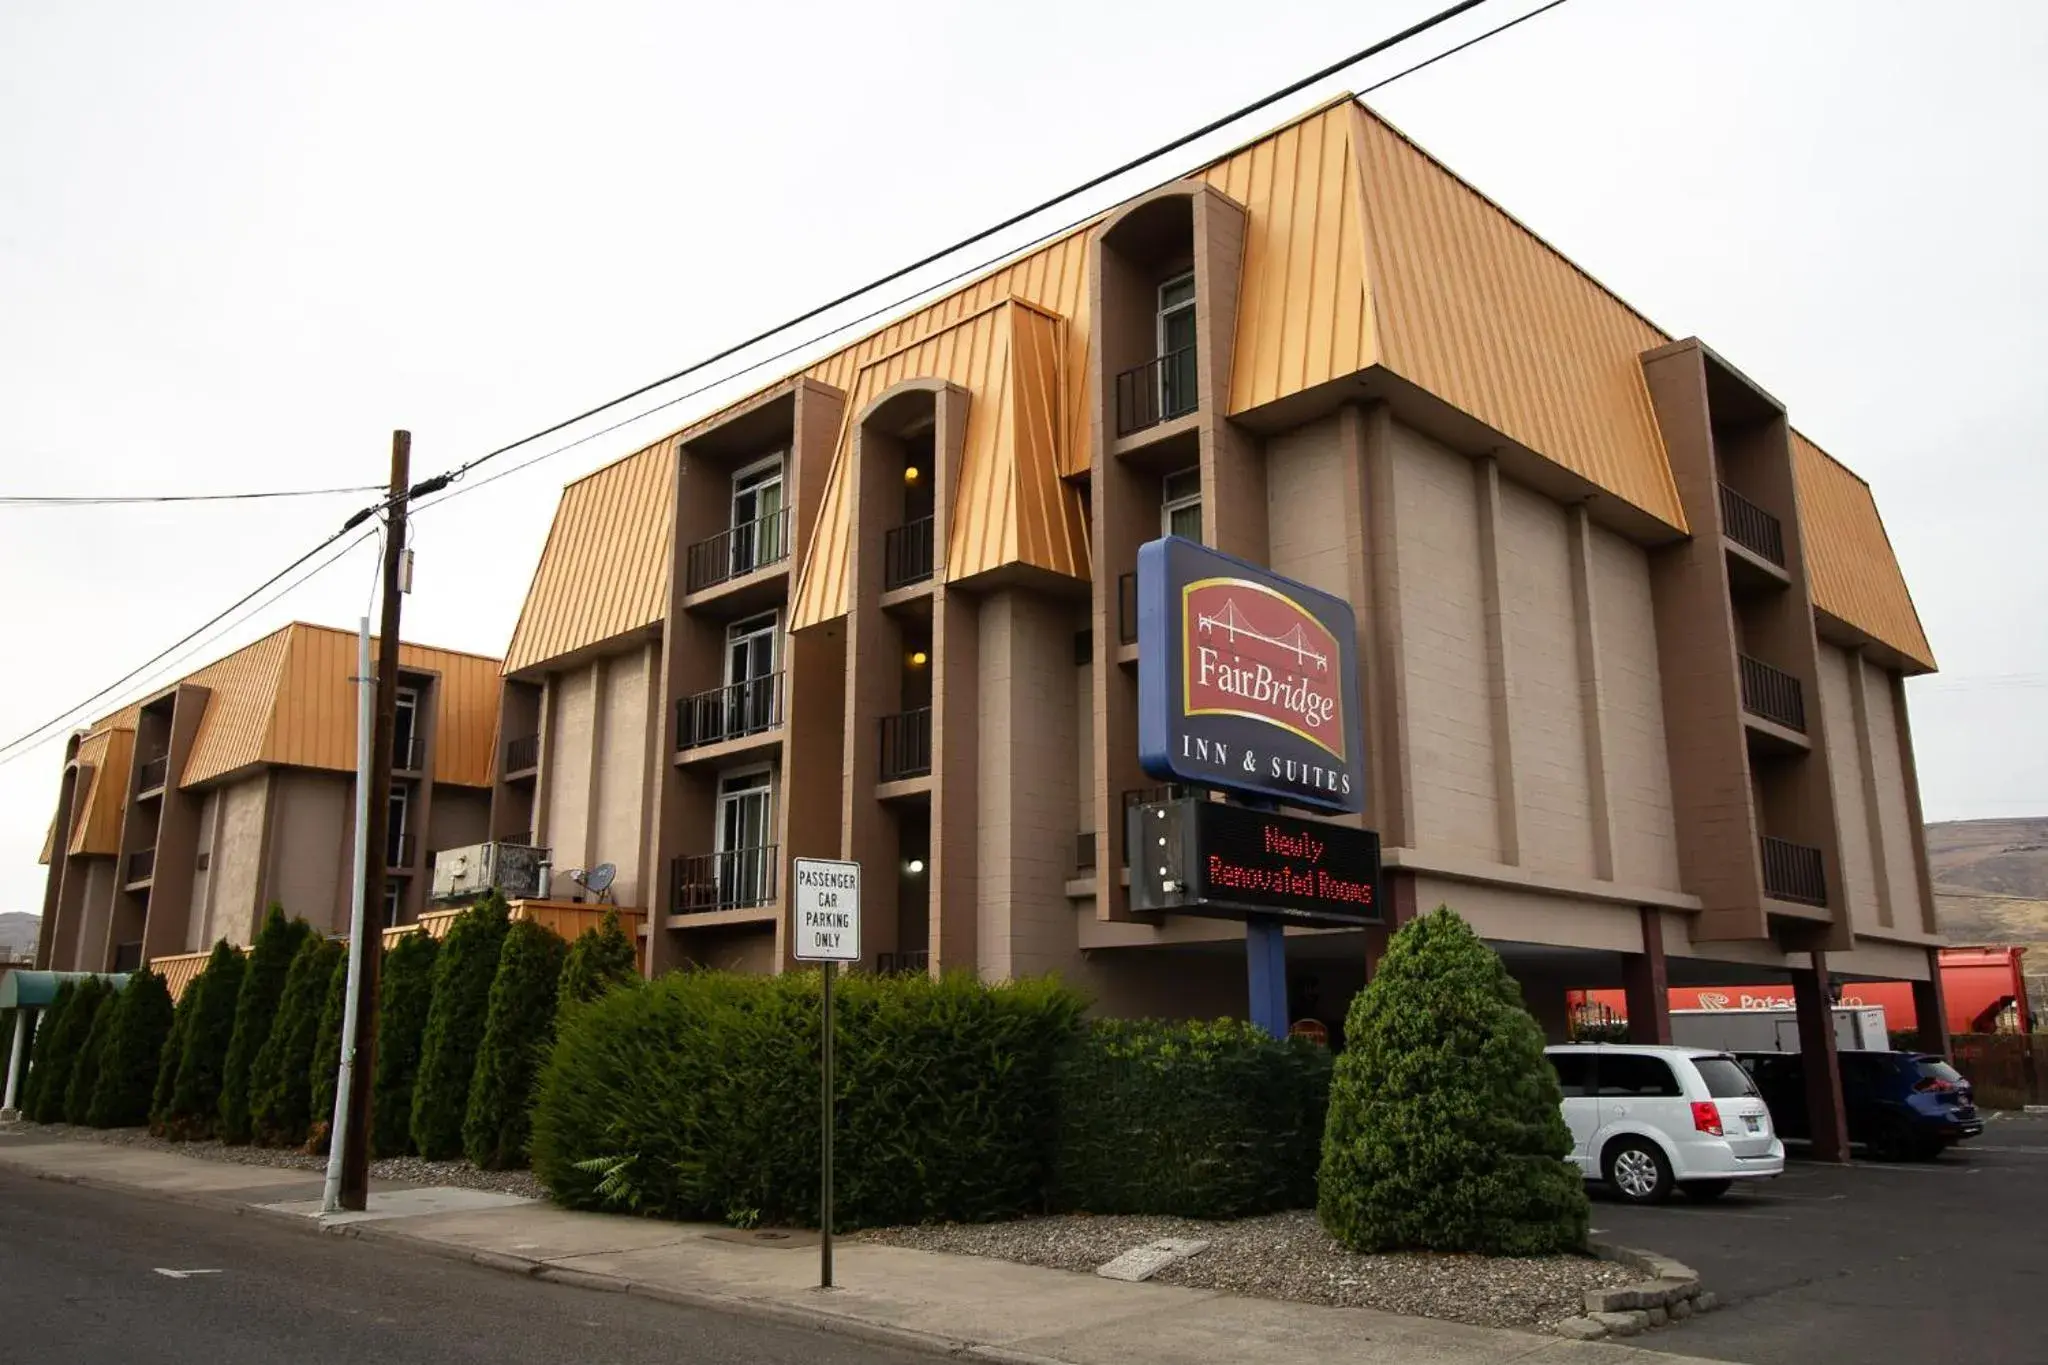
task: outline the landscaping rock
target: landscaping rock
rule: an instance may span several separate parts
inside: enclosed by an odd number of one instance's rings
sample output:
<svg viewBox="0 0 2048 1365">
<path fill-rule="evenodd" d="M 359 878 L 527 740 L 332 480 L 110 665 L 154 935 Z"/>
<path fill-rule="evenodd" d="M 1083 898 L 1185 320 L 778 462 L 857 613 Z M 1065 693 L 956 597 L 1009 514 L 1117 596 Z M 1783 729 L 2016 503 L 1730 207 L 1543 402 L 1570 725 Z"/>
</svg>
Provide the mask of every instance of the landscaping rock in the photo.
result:
<svg viewBox="0 0 2048 1365">
<path fill-rule="evenodd" d="M 1558 1335 L 1577 1340 L 1585 1341 L 1600 1340 L 1608 1335 L 1608 1328 L 1594 1317 L 1571 1317 L 1555 1324 L 1552 1329 Z"/>
<path fill-rule="evenodd" d="M 1660 1328 L 1666 1325 L 1669 1320 L 1668 1310 L 1663 1307 L 1650 1307 L 1647 1311 L 1647 1325 L 1651 1328 Z"/>
<path fill-rule="evenodd" d="M 1718 1307 L 1718 1296 L 1709 1291 L 1702 1291 L 1692 1301 L 1693 1311 L 1700 1313 L 1706 1313 Z"/>
<path fill-rule="evenodd" d="M 1693 1300 L 1688 1299 L 1680 1299 L 1669 1305 L 1668 1311 L 1672 1321 L 1683 1321 L 1689 1318 L 1694 1312 Z"/>
<path fill-rule="evenodd" d="M 1180 1238 L 1162 1238 L 1124 1252 L 1096 1269 L 1096 1274 L 1102 1277 L 1127 1282 L 1141 1282 L 1150 1279 L 1161 1270 L 1206 1250 L 1210 1244 L 1207 1240 Z"/>
<path fill-rule="evenodd" d="M 1638 1334 L 1644 1330 L 1648 1322 L 1647 1313 L 1637 1310 L 1609 1312 L 1592 1315 L 1613 1337 L 1630 1337 Z"/>
</svg>

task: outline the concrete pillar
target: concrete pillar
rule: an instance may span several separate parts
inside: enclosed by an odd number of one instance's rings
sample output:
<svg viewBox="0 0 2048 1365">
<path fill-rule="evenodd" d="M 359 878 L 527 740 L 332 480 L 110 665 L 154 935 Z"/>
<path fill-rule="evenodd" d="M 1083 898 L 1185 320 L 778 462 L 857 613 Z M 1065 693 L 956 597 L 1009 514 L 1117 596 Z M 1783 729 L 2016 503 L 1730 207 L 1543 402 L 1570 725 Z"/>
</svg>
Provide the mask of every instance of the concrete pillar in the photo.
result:
<svg viewBox="0 0 2048 1365">
<path fill-rule="evenodd" d="M 0 1117 L 17 1118 L 17 1102 L 24 1062 L 29 1031 L 29 1009 L 16 1008 L 10 1055 L 4 1090 L 4 1100 L 0 1100 Z"/>
<path fill-rule="evenodd" d="M 1811 1153 L 1816 1160 L 1846 1163 L 1850 1158 L 1837 1055 L 1832 1001 L 1828 993 L 1826 955 L 1821 951 L 1813 951 L 1809 968 L 1795 969 L 1791 973 L 1806 1084 Z"/>
<path fill-rule="evenodd" d="M 1661 911 L 1648 907 L 1639 910 L 1643 947 L 1642 953 L 1624 955 L 1624 981 L 1627 998 L 1629 1042 L 1639 1044 L 1670 1044 L 1672 1040 L 1668 986 Z"/>
<path fill-rule="evenodd" d="M 1917 1028 L 1916 1046 L 1920 1051 L 1949 1056 L 1951 1043 L 1941 979 L 1938 949 L 1929 948 L 1927 952 L 1928 962 L 1928 980 L 1921 982 L 1914 982 L 1912 986 Z"/>
</svg>

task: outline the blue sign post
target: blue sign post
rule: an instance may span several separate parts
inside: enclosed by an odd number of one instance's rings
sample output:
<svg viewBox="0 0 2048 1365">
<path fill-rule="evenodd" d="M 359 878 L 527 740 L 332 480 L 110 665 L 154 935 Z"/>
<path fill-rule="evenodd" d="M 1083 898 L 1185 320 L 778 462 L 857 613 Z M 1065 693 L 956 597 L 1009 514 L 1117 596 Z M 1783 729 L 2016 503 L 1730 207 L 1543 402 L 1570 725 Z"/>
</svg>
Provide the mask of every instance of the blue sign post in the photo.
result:
<svg viewBox="0 0 2048 1365">
<path fill-rule="evenodd" d="M 1141 766 L 1156 779 L 1229 792 L 1244 804 L 1274 811 L 1283 803 L 1334 813 L 1356 812 L 1364 805 L 1364 741 L 1358 691 L 1355 616 L 1344 600 L 1187 539 L 1169 536 L 1140 547 L 1137 574 L 1139 633 L 1139 741 Z M 1255 1024 L 1278 1038 L 1288 1030 L 1284 921 L 1273 914 L 1246 913 L 1250 1016 Z"/>
</svg>

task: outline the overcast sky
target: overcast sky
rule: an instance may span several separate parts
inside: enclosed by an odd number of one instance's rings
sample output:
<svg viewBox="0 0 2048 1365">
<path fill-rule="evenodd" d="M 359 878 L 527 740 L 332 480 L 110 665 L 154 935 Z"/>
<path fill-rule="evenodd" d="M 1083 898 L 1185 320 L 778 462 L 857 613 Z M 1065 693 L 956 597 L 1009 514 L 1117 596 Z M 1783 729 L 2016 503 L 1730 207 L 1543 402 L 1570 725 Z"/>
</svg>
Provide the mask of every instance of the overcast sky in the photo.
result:
<svg viewBox="0 0 2048 1365">
<path fill-rule="evenodd" d="M 710 5 L 583 3 L 68 3 L 0 6 L 0 495 L 177 493 L 381 482 L 392 427 L 412 429 L 416 475 L 439 470 L 665 373 L 1080 180 L 1416 20 L 1437 3 L 889 3 Z M 2018 2 L 1937 14 L 1921 4 L 1575 1 L 1369 97 L 1378 109 L 1671 333 L 1700 336 L 1786 403 L 1797 426 L 1872 482 L 1944 673 L 1910 688 L 1925 804 L 1930 819 L 2048 813 L 2048 596 L 2041 536 L 2048 355 L 2048 7 Z M 0 510 L 0 741 L 50 719 L 169 644 L 337 527 L 360 497 L 207 509 Z M 711 408 L 715 391 L 421 514 L 408 637 L 492 654 L 503 651 L 562 483 Z M 0 909 L 40 909 L 39 851 L 56 795 L 61 740 L 0 765 Z M 373 565 L 367 544 L 153 682 L 185 672 L 295 617 L 350 627 L 365 608 Z M 1477 12 L 1203 144 L 1220 151 L 1339 89 L 1356 89 L 1537 4 L 1492 0 Z M 1196 163 L 1193 149 L 1080 205 L 1095 208 Z"/>
</svg>

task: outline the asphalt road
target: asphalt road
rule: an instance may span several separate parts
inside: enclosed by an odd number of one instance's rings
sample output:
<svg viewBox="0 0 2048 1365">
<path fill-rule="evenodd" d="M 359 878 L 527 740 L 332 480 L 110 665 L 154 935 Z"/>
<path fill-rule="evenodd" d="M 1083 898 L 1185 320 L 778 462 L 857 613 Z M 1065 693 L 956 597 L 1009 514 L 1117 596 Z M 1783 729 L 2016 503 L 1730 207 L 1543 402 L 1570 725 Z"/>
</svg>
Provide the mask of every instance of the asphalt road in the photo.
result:
<svg viewBox="0 0 2048 1365">
<path fill-rule="evenodd" d="M 1680 1199 L 1660 1208 L 1622 1207 L 1595 1190 L 1593 1226 L 1610 1240 L 1663 1252 L 1694 1267 L 1727 1307 L 1682 1326 L 1636 1338 L 1630 1345 L 1764 1365 L 1893 1365 L 1954 1360 L 1976 1365 L 2039 1365 L 2048 1359 L 2048 1320 L 2041 1291 L 2040 1254 L 2048 1221 L 2048 1117 L 2000 1117 L 1975 1141 L 1959 1145 L 1934 1163 L 1858 1164 L 1844 1168 L 1794 1161 L 1782 1178 L 1732 1193 L 1716 1206 L 1694 1206 Z"/>
<path fill-rule="evenodd" d="M 316 1236 L 260 1218 L 141 1199 L 0 1172 L 0 1365 L 84 1365 L 203 1362 L 207 1365 L 407 1365 L 411 1362 L 488 1362 L 495 1365 L 745 1361 L 750 1365 L 906 1365 L 933 1359 L 837 1337 L 627 1296 L 573 1289 L 367 1241 Z M 219 1272 L 174 1278 L 160 1270 Z"/>
</svg>

